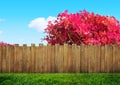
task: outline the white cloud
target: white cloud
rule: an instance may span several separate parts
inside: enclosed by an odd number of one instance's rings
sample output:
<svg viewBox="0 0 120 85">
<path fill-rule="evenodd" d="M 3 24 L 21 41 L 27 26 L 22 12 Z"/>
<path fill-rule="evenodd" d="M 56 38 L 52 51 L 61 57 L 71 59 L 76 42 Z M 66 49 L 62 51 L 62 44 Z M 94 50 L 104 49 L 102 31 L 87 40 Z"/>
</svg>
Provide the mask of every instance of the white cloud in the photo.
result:
<svg viewBox="0 0 120 85">
<path fill-rule="evenodd" d="M 38 30 L 39 32 L 43 32 L 46 27 L 47 27 L 48 21 L 50 21 L 54 22 L 56 19 L 56 17 L 49 16 L 48 18 L 40 17 L 35 19 L 30 22 L 28 26 L 30 27 L 28 28 L 33 28 Z"/>
<path fill-rule="evenodd" d="M 0 35 L 1 34 L 4 32 L 0 31 Z"/>
</svg>

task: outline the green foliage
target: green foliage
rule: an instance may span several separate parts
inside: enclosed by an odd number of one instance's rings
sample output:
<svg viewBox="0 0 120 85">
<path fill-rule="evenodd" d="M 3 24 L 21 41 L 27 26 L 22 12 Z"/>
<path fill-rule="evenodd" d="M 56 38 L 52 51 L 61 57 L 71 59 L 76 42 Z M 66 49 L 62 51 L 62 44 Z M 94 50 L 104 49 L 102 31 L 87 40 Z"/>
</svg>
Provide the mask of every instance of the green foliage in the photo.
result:
<svg viewBox="0 0 120 85">
<path fill-rule="evenodd" d="M 0 74 L 0 85 L 120 85 L 120 74 Z"/>
</svg>

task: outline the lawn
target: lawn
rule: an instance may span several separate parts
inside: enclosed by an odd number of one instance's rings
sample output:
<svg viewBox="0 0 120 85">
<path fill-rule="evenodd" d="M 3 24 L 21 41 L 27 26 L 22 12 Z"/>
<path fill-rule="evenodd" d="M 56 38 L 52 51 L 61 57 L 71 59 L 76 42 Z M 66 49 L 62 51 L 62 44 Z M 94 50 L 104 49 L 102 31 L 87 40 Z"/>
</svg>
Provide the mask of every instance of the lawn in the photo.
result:
<svg viewBox="0 0 120 85">
<path fill-rule="evenodd" d="M 106 74 L 102 73 L 98 74 L 94 73 L 96 74 L 86 74 L 88 73 L 84 74 L 86 73 L 76 74 L 66 74 L 68 73 L 64 74 L 39 74 L 37 73 L 33 74 L 29 74 L 23 73 L 25 74 L 20 73 L 22 74 L 0 74 L 0 85 L 120 85 L 120 73 L 112 74 Z"/>
</svg>

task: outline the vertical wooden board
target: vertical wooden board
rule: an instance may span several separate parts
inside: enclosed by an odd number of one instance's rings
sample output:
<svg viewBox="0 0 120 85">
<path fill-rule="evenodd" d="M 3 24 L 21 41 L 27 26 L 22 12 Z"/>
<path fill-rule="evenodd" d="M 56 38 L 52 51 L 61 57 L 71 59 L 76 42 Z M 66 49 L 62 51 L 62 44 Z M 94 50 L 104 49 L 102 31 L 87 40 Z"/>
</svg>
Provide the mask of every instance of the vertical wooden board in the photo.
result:
<svg viewBox="0 0 120 85">
<path fill-rule="evenodd" d="M 19 46 L 19 56 L 18 59 L 19 61 L 18 64 L 19 62 L 18 73 L 24 72 L 22 70 L 22 59 L 23 61 L 22 54 L 22 48 L 23 47 Z"/>
<path fill-rule="evenodd" d="M 87 73 L 89 68 L 89 63 L 88 65 L 89 61 L 89 54 L 88 56 L 89 52 L 89 46 L 85 46 L 85 50 L 83 51 L 85 51 L 84 62 L 84 72 Z"/>
<path fill-rule="evenodd" d="M 95 60 L 95 68 L 94 72 L 100 73 L 101 69 L 100 71 L 101 65 L 101 61 L 100 50 L 100 48 L 101 50 L 100 45 L 96 45 L 98 46 L 95 46 L 94 51 L 95 49 L 94 54 L 95 52 L 95 58 L 94 56 Z"/>
<path fill-rule="evenodd" d="M 100 58 L 101 63 L 100 67 L 101 71 L 99 72 L 104 73 L 106 68 L 105 67 L 105 63 L 106 65 L 105 60 L 105 46 L 101 46 L 100 49 L 100 56 L 101 60 Z"/>
<path fill-rule="evenodd" d="M 97 66 L 96 68 L 98 62 L 99 63 L 98 61 L 97 63 L 97 58 L 98 60 L 100 56 L 98 55 L 100 54 L 99 50 L 99 46 L 95 45 L 97 46 L 93 46 L 93 44 L 90 50 L 92 51 L 91 55 L 92 55 L 90 59 L 89 57 L 89 59 L 91 63 L 90 66 L 91 64 L 92 69 L 92 73 L 96 73 L 97 71 L 96 72 Z M 99 59 L 99 61 L 100 61 L 100 60 Z M 99 68 L 99 67 L 98 66 L 98 68 Z"/>
<path fill-rule="evenodd" d="M 7 73 L 10 73 L 10 52 L 11 48 L 10 50 L 10 45 L 7 45 L 6 49 L 6 53 L 7 63 Z"/>
<path fill-rule="evenodd" d="M 26 73 L 28 72 L 28 49 L 26 44 L 23 44 L 23 52 L 22 50 L 23 58 L 23 65 L 22 63 L 23 72 Z"/>
<path fill-rule="evenodd" d="M 78 72 L 78 68 L 79 70 L 78 65 L 78 59 L 79 55 L 78 57 L 79 53 L 78 54 L 79 50 L 76 45 L 77 44 L 73 44 L 72 46 L 72 50 L 73 56 L 72 55 L 73 63 L 73 72 Z"/>
<path fill-rule="evenodd" d="M 62 56 L 61 53 L 61 48 L 60 50 L 61 45 L 59 45 L 58 50 L 58 63 L 59 69 L 58 67 L 59 70 L 58 71 L 60 74 L 62 66 L 62 62 L 63 58 L 60 56 Z"/>
<path fill-rule="evenodd" d="M 85 62 L 86 64 L 85 59 L 85 45 L 83 44 L 81 44 L 80 57 L 81 55 L 80 64 L 80 69 L 81 73 L 85 72 Z"/>
<path fill-rule="evenodd" d="M 70 64 L 69 60 L 70 62 L 69 53 L 69 44 L 67 44 L 67 45 L 66 49 L 67 47 L 66 52 L 66 67 L 67 67 L 66 71 L 68 74 L 70 66 L 69 64 Z"/>
<path fill-rule="evenodd" d="M 113 66 L 114 68 L 113 63 L 113 45 L 111 45 L 110 48 L 110 52 L 109 65 L 109 70 L 111 74 L 113 71 Z"/>
<path fill-rule="evenodd" d="M 14 71 L 14 46 L 10 46 L 10 72 L 13 73 Z"/>
<path fill-rule="evenodd" d="M 95 68 L 97 67 L 95 67 L 96 61 L 95 63 L 96 59 L 94 53 L 95 53 L 94 50 L 95 46 L 91 45 L 89 45 L 87 50 L 87 54 L 88 58 L 87 56 L 88 60 L 88 72 L 90 73 L 94 73 L 95 72 Z"/>
<path fill-rule="evenodd" d="M 35 72 L 38 73 L 40 72 L 40 51 L 39 46 L 36 46 L 36 51 L 35 56 L 36 54 L 35 61 L 36 59 L 35 66 Z"/>
<path fill-rule="evenodd" d="M 93 48 L 92 45 L 88 45 L 90 46 L 86 46 L 85 53 L 85 59 L 86 65 L 85 63 L 86 68 L 86 72 L 88 72 L 92 73 L 94 69 L 93 62 L 92 60 L 94 60 L 94 53 L 92 52 L 94 52 L 92 48 Z"/>
<path fill-rule="evenodd" d="M 48 73 L 52 72 L 51 71 L 51 51 L 52 53 L 51 48 L 51 44 L 48 44 L 47 47 L 47 63 L 48 67 L 47 65 Z"/>
<path fill-rule="evenodd" d="M 19 68 L 19 62 L 18 64 L 19 60 L 19 48 L 18 44 L 15 44 L 14 49 L 14 72 L 17 73 Z"/>
<path fill-rule="evenodd" d="M 113 64 L 112 66 L 113 62 L 113 58 L 112 60 L 113 56 L 112 46 L 108 45 L 106 45 L 105 48 L 105 56 L 106 68 L 106 72 L 110 73 L 111 71 L 112 73 Z"/>
<path fill-rule="evenodd" d="M 42 72 L 47 73 L 47 46 L 44 46 L 44 53 L 43 57 L 44 55 L 43 60 L 44 64 L 43 69 L 44 71 Z"/>
<path fill-rule="evenodd" d="M 86 46 L 85 49 L 85 61 L 83 62 L 87 62 L 85 64 L 85 73 L 89 72 L 89 58 L 91 57 L 90 53 L 91 55 L 89 48 L 90 50 L 90 46 Z"/>
<path fill-rule="evenodd" d="M 80 58 L 79 62 L 80 72 L 81 74 L 81 45 L 79 45 L 79 50 L 80 48 L 79 52 Z"/>
<path fill-rule="evenodd" d="M 76 54 L 77 56 L 76 49 L 76 45 L 74 43 L 72 46 L 72 63 L 73 67 L 72 72 L 75 73 L 76 71 Z"/>
<path fill-rule="evenodd" d="M 60 71 L 58 72 L 63 73 L 64 69 L 63 71 L 64 67 L 63 69 L 64 63 L 64 59 L 63 61 L 64 55 L 64 50 L 63 45 L 60 45 L 59 48 L 59 52 L 60 64 Z"/>
<path fill-rule="evenodd" d="M 47 46 L 45 46 L 45 54 L 44 58 L 45 64 L 45 73 L 48 73 L 48 59 L 47 50 Z"/>
<path fill-rule="evenodd" d="M 34 73 L 35 71 L 35 44 L 31 44 L 31 60 L 32 58 L 31 63 L 31 72 Z"/>
<path fill-rule="evenodd" d="M 51 50 L 52 51 L 51 58 L 51 63 L 52 61 L 51 65 L 52 63 L 51 68 L 51 72 L 54 73 L 55 71 L 55 46 L 53 44 Z"/>
<path fill-rule="evenodd" d="M 75 45 L 75 63 L 76 69 L 76 73 L 79 73 L 80 71 L 80 46 Z"/>
<path fill-rule="evenodd" d="M 15 67 L 17 71 L 18 73 L 22 72 L 22 47 L 18 45 L 16 46 L 17 48 L 16 53 L 17 51 L 16 58 L 16 62 L 15 60 L 16 64 L 18 64 L 17 67 L 18 68 Z"/>
<path fill-rule="evenodd" d="M 31 72 L 31 48 L 28 46 L 26 49 L 26 72 L 29 73 Z"/>
<path fill-rule="evenodd" d="M 119 52 L 119 47 L 116 45 L 114 45 L 113 48 L 113 72 L 118 72 L 118 61 L 117 57 L 119 57 L 119 55 L 117 55 Z"/>
<path fill-rule="evenodd" d="M 108 50 L 107 52 L 108 47 L 109 46 L 105 45 L 105 73 L 109 72 L 108 71 L 107 62 L 108 54 Z"/>
<path fill-rule="evenodd" d="M 119 73 L 120 71 L 120 46 L 117 46 L 113 49 L 115 50 L 114 55 L 115 58 L 113 59 L 115 59 L 113 63 L 114 67 L 114 72 L 115 72 Z"/>
<path fill-rule="evenodd" d="M 60 49 L 60 45 L 58 45 L 58 47 L 56 51 L 57 51 L 57 56 L 56 58 L 57 62 L 57 67 L 58 65 L 57 69 L 58 67 L 57 72 L 60 73 L 61 71 L 61 58 Z"/>
<path fill-rule="evenodd" d="M 45 46 L 43 46 L 43 55 L 42 59 L 43 57 L 42 61 L 43 65 L 42 66 L 42 72 L 45 73 L 45 55 L 46 53 Z"/>
<path fill-rule="evenodd" d="M 61 55 L 62 57 L 61 52 L 60 46 L 61 47 L 59 44 L 58 51 L 57 57 L 58 55 L 57 60 L 58 64 L 57 62 L 58 68 L 58 72 L 61 73 L 62 71 L 61 70 L 62 66 L 62 62 L 63 58 L 62 59 Z"/>
<path fill-rule="evenodd" d="M 40 67 L 39 69 L 40 65 L 40 57 L 39 48 L 40 47 L 36 46 L 36 54 L 35 52 L 36 56 L 35 59 L 36 57 L 35 61 L 36 59 L 35 66 L 35 71 L 36 73 L 40 72 Z"/>
<path fill-rule="evenodd" d="M 48 63 L 47 50 L 47 46 L 45 46 L 44 49 L 45 50 L 44 61 L 45 65 L 44 63 L 45 70 L 45 73 L 48 73 Z"/>
<path fill-rule="evenodd" d="M 25 43 L 22 47 L 22 56 L 23 60 L 21 61 L 23 61 L 22 65 L 23 73 L 27 72 L 26 71 L 26 59 L 25 55 L 26 51 L 26 45 Z"/>
<path fill-rule="evenodd" d="M 2 46 L 0 44 L 0 74 L 2 71 Z"/>
<path fill-rule="evenodd" d="M 6 59 L 7 61 L 6 56 L 6 46 L 3 46 L 3 49 L 2 54 L 3 54 L 1 59 L 2 61 L 2 72 L 4 73 L 8 72 L 6 71 L 7 69 L 7 64 Z"/>
<path fill-rule="evenodd" d="M 43 73 L 44 69 L 43 71 L 44 63 L 43 61 L 44 55 L 43 47 L 44 49 L 43 45 L 39 45 L 39 50 L 40 56 L 39 61 L 40 59 L 39 64 L 40 68 L 40 72 Z"/>
<path fill-rule="evenodd" d="M 120 45 L 118 49 L 118 54 L 119 56 L 117 57 L 118 61 L 118 72 L 120 73 Z"/>
<path fill-rule="evenodd" d="M 64 72 L 67 73 L 68 71 L 68 44 L 64 44 Z"/>
<path fill-rule="evenodd" d="M 72 73 L 74 68 L 73 67 L 73 54 L 72 49 L 72 45 L 69 45 L 68 48 L 68 63 L 69 67 L 68 71 L 71 73 Z"/>
<path fill-rule="evenodd" d="M 59 70 L 60 65 L 59 64 L 59 58 L 58 60 L 59 56 L 59 45 L 57 43 L 55 46 L 55 64 L 54 62 L 55 66 L 54 70 L 55 68 L 55 72 L 56 74 Z"/>
</svg>

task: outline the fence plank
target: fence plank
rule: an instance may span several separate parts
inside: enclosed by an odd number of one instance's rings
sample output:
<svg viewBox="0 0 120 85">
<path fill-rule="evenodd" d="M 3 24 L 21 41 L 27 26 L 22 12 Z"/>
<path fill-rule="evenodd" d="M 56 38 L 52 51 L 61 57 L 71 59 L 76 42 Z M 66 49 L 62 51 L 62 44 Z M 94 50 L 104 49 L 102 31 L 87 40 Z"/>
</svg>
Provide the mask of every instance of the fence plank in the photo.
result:
<svg viewBox="0 0 120 85">
<path fill-rule="evenodd" d="M 119 64 L 120 60 L 120 47 L 118 45 L 114 45 L 113 48 L 113 72 L 117 72 L 116 73 L 120 72 L 120 64 L 119 66 L 120 62 Z"/>
<path fill-rule="evenodd" d="M 93 45 L 90 45 L 88 48 L 87 52 L 88 56 L 87 54 L 88 58 L 88 72 L 90 73 L 95 71 L 95 64 L 96 58 L 95 58 Z"/>
<path fill-rule="evenodd" d="M 62 55 L 61 52 L 60 46 L 59 44 L 56 50 L 58 52 L 56 53 L 57 55 L 55 58 L 56 61 L 57 59 L 57 67 L 58 65 L 57 69 L 58 67 L 58 72 L 61 73 L 62 71 L 61 72 L 62 68 L 61 70 L 62 67 L 63 57 L 60 56 Z"/>
<path fill-rule="evenodd" d="M 80 71 L 80 46 L 77 46 L 76 44 L 75 48 L 76 56 L 75 55 L 75 59 L 76 65 L 75 63 L 76 67 L 76 72 L 79 73 Z"/>
<path fill-rule="evenodd" d="M 27 52 L 26 57 L 26 64 L 28 74 L 30 71 L 31 73 L 31 67 L 32 69 L 31 62 L 32 61 L 31 58 L 32 60 L 31 55 L 31 47 L 27 47 L 26 51 L 27 50 L 26 54 Z M 36 72 L 36 70 L 33 71 Z M 35 57 L 36 59 L 36 56 Z"/>
<path fill-rule="evenodd" d="M 21 47 L 17 44 L 15 44 L 14 49 L 14 72 L 18 73 L 22 72 L 22 58 L 23 60 L 22 55 L 22 51 Z M 9 49 L 9 51 L 10 51 L 10 50 Z"/>
<path fill-rule="evenodd" d="M 18 73 L 20 73 L 24 71 L 22 68 L 23 59 L 22 52 L 22 48 L 23 47 L 19 46 L 19 64 Z M 30 62 L 31 62 L 31 61 L 30 60 Z"/>
<path fill-rule="evenodd" d="M 118 54 L 117 58 L 118 66 L 118 72 L 120 72 L 120 46 L 119 46 L 117 56 Z"/>
<path fill-rule="evenodd" d="M 85 72 L 85 60 L 84 62 L 85 58 L 84 55 L 85 57 L 85 45 L 83 44 L 81 44 L 80 57 L 81 55 L 80 65 L 80 69 L 81 73 Z"/>
<path fill-rule="evenodd" d="M 63 73 L 64 71 L 64 46 L 62 45 L 60 45 L 59 49 L 59 53 L 60 57 L 59 55 L 60 59 L 60 73 Z"/>
<path fill-rule="evenodd" d="M 51 54 L 51 72 L 54 73 L 55 71 L 55 46 L 52 46 L 51 49 L 52 53 Z"/>
<path fill-rule="evenodd" d="M 68 71 L 68 44 L 64 44 L 64 72 L 67 73 Z"/>
<path fill-rule="evenodd" d="M 6 73 L 9 73 L 10 62 L 8 61 L 10 61 L 9 58 L 10 60 L 9 55 L 9 45 L 6 45 Z"/>
<path fill-rule="evenodd" d="M 44 54 L 43 57 L 43 62 L 44 64 L 43 69 L 44 71 L 42 72 L 46 73 L 47 71 L 47 46 L 44 46 L 43 49 Z"/>
<path fill-rule="evenodd" d="M 55 46 L 55 55 L 54 60 L 55 58 L 55 64 L 54 62 L 55 66 L 54 69 L 56 70 L 54 70 L 56 74 L 59 70 L 59 62 L 58 64 L 59 60 L 58 57 L 59 59 L 59 45 L 57 43 Z"/>
<path fill-rule="evenodd" d="M 98 72 L 98 74 L 101 70 L 100 71 L 101 67 L 100 69 L 101 65 L 101 63 L 100 52 L 101 48 L 100 50 L 100 45 L 96 45 L 98 46 L 94 46 L 94 48 L 95 52 L 94 50 L 95 56 L 95 61 L 97 62 L 94 63 L 95 67 L 95 71 L 93 72 Z"/>
<path fill-rule="evenodd" d="M 73 66 L 74 68 L 73 63 L 74 63 L 73 60 L 74 60 L 73 57 L 74 57 L 72 51 L 73 53 L 72 49 L 72 45 L 69 45 L 68 48 L 68 53 L 69 51 L 68 56 L 68 61 L 69 67 L 68 71 L 72 73 L 73 73 L 74 69 Z"/>
<path fill-rule="evenodd" d="M 37 72 L 43 73 L 43 69 L 42 71 L 44 65 L 43 62 L 43 45 L 41 44 L 39 44 L 39 48 L 38 51 L 39 49 L 38 54 L 39 58 L 38 56 L 36 62 L 38 63 L 38 67 L 39 71 Z"/>
<path fill-rule="evenodd" d="M 2 53 L 2 57 L 1 58 L 2 62 L 1 66 L 2 64 L 2 72 L 5 72 L 6 74 L 7 70 L 7 64 L 6 60 L 7 62 L 6 53 L 6 46 L 3 46 L 3 47 L 2 51 L 3 49 Z"/>
<path fill-rule="evenodd" d="M 14 47 L 12 46 L 10 46 L 10 72 L 13 73 L 14 71 Z"/>
<path fill-rule="evenodd" d="M 36 73 L 40 72 L 40 66 L 39 68 L 40 64 L 39 66 L 40 62 L 40 57 L 39 46 L 36 46 L 36 51 L 35 55 L 36 53 L 35 57 L 36 55 L 35 59 L 36 63 L 35 61 L 35 71 Z"/>
<path fill-rule="evenodd" d="M 112 66 L 113 62 L 112 59 L 113 61 L 112 57 L 113 59 L 113 53 L 112 46 L 108 45 L 106 45 L 105 48 L 105 56 L 106 68 L 106 72 L 109 72 L 107 73 L 112 72 L 113 64 Z"/>
<path fill-rule="evenodd" d="M 2 71 L 2 46 L 0 44 L 0 74 Z"/>
<path fill-rule="evenodd" d="M 27 71 L 27 45 L 25 44 L 23 44 L 22 52 L 23 56 L 22 54 L 23 58 L 22 56 L 23 60 L 21 61 L 23 61 L 22 66 L 23 72 L 26 73 Z M 14 60 L 14 62 L 15 62 L 15 61 Z"/>
<path fill-rule="evenodd" d="M 85 51 L 84 62 L 84 72 L 87 73 L 88 72 L 89 64 L 89 56 L 88 58 L 89 54 L 88 56 L 89 48 L 89 46 L 85 46 L 85 50 L 83 51 Z"/>
<path fill-rule="evenodd" d="M 100 67 L 101 71 L 100 72 L 104 73 L 106 68 L 105 67 L 105 46 L 101 46 L 100 49 L 100 55 L 101 61 L 100 59 L 101 63 Z"/>
<path fill-rule="evenodd" d="M 19 68 L 18 64 L 19 60 L 19 48 L 18 44 L 15 44 L 14 49 L 14 72 L 17 73 Z"/>
<path fill-rule="evenodd" d="M 73 70 L 72 70 L 75 74 L 76 70 L 76 54 L 77 56 L 76 49 L 76 45 L 74 43 L 72 46 L 72 58 Z"/>
<path fill-rule="evenodd" d="M 51 48 L 51 44 L 48 44 L 47 47 L 47 72 L 50 73 L 51 71 L 51 51 L 52 53 Z"/>
<path fill-rule="evenodd" d="M 31 60 L 32 58 L 31 65 L 31 72 L 34 73 L 35 71 L 35 44 L 31 44 Z"/>
</svg>

